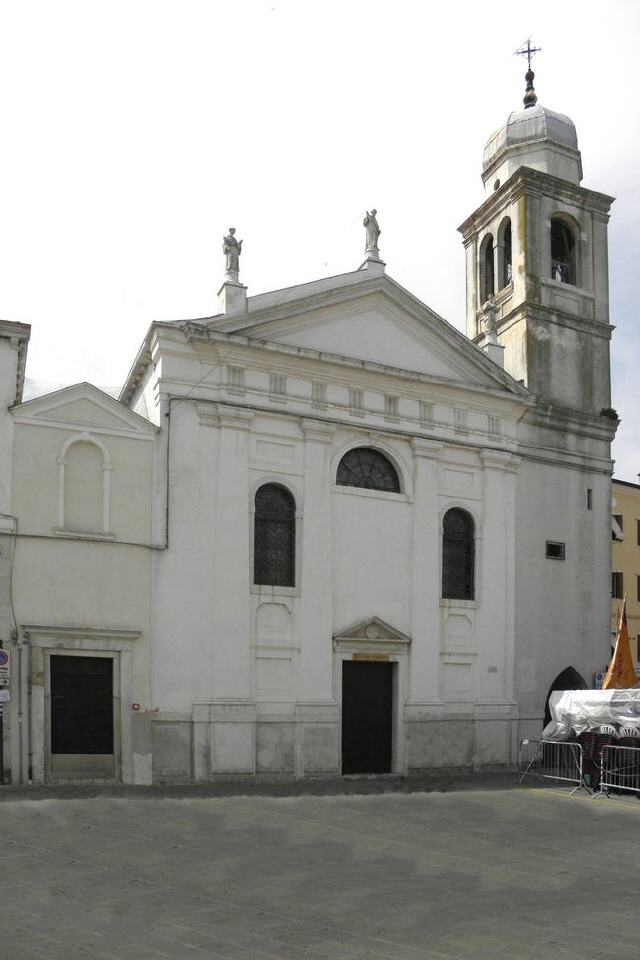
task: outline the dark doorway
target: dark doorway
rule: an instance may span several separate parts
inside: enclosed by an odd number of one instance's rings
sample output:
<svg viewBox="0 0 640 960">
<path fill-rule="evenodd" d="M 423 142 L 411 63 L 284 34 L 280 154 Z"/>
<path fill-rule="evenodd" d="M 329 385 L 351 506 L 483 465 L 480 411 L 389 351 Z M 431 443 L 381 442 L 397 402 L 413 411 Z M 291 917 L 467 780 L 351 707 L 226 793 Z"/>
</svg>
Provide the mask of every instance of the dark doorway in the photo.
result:
<svg viewBox="0 0 640 960">
<path fill-rule="evenodd" d="M 113 731 L 113 658 L 55 655 L 50 658 L 51 692 L 51 754 L 113 755 L 114 740 Z"/>
<path fill-rule="evenodd" d="M 393 665 L 389 663 L 343 661 L 342 719 L 342 774 L 371 773 L 386 773 L 391 771 L 392 743 L 392 705 Z"/>
<path fill-rule="evenodd" d="M 582 676 L 573 666 L 569 666 L 558 675 L 549 689 L 546 700 L 545 706 L 544 727 L 551 721 L 551 715 L 549 705 L 549 699 L 552 693 L 556 691 L 575 690 L 581 690 L 588 689 L 587 684 Z"/>
</svg>

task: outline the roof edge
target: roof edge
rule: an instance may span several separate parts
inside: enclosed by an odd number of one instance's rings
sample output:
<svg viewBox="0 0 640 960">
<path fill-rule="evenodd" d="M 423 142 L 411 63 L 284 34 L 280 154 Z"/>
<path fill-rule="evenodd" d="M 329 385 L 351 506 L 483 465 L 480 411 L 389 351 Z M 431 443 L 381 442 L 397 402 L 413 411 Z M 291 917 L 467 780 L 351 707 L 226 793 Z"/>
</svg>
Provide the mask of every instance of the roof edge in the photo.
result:
<svg viewBox="0 0 640 960">
<path fill-rule="evenodd" d="M 26 369 L 27 351 L 31 333 L 31 325 L 14 321 L 0 320 L 0 338 L 15 341 L 17 352 L 15 403 L 20 403 L 22 399 Z"/>
</svg>

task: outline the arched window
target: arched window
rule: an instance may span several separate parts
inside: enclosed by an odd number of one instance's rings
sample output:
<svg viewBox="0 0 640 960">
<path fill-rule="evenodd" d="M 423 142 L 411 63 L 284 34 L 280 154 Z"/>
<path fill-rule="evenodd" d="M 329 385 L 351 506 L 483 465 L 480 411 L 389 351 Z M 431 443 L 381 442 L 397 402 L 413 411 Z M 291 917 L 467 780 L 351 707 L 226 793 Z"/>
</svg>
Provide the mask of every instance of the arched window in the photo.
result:
<svg viewBox="0 0 640 960">
<path fill-rule="evenodd" d="M 377 450 L 366 447 L 357 447 L 348 451 L 342 458 L 338 466 L 336 484 L 399 493 L 400 487 L 398 475 L 394 467 L 388 459 Z"/>
<path fill-rule="evenodd" d="M 265 484 L 258 489 L 255 498 L 254 539 L 254 583 L 261 585 L 286 586 L 291 587 L 295 586 L 295 502 L 290 492 L 284 487 L 278 484 Z"/>
<path fill-rule="evenodd" d="M 552 217 L 551 222 L 551 273 L 552 279 L 576 286 L 575 236 L 569 225 L 559 217 Z"/>
<path fill-rule="evenodd" d="M 494 268 L 494 254 L 493 237 L 489 235 L 484 238 L 481 248 L 480 259 L 480 305 L 484 304 L 495 292 Z"/>
<path fill-rule="evenodd" d="M 460 508 L 452 508 L 445 514 L 443 522 L 442 579 L 442 598 L 474 600 L 475 551 L 474 522 L 470 514 Z"/>
<path fill-rule="evenodd" d="M 499 288 L 502 289 L 510 283 L 512 278 L 512 235 L 511 222 L 510 218 L 506 218 L 501 225 L 499 237 Z"/>
</svg>

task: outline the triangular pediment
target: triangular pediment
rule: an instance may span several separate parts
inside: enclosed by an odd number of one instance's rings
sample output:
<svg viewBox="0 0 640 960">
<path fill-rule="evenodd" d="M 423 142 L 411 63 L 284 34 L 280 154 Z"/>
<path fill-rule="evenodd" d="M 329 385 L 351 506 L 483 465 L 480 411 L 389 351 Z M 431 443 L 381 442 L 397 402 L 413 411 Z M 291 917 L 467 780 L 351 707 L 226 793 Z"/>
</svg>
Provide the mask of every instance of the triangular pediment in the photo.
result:
<svg viewBox="0 0 640 960">
<path fill-rule="evenodd" d="M 257 304 L 244 315 L 214 323 L 217 329 L 249 338 L 315 351 L 328 357 L 337 356 L 369 362 L 457 383 L 520 394 L 526 391 L 464 335 L 390 278 L 384 275 L 356 283 L 352 282 L 308 293 L 302 288 L 303 294 L 296 300 L 290 289 L 279 303 L 273 296 L 268 302 L 256 297 Z"/>
<path fill-rule="evenodd" d="M 374 616 L 361 621 L 334 635 L 333 642 L 358 642 L 372 645 L 379 644 L 396 643 L 407 644 L 411 642 L 409 637 L 377 616 Z"/>
<path fill-rule="evenodd" d="M 66 387 L 25 402 L 11 409 L 16 420 L 42 421 L 44 423 L 69 424 L 70 426 L 149 435 L 157 432 L 157 427 L 103 391 L 91 384 L 84 382 Z"/>
</svg>

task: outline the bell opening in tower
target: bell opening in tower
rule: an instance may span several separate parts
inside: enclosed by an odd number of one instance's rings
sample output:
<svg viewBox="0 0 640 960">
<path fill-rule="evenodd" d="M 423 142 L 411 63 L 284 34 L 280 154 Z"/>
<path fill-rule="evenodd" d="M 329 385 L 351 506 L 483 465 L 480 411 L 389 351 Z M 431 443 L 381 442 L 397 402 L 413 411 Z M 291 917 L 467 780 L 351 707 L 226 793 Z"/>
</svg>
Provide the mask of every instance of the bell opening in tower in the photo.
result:
<svg viewBox="0 0 640 960">
<path fill-rule="evenodd" d="M 576 285 L 575 258 L 575 239 L 572 231 L 569 226 L 557 217 L 551 219 L 551 275 L 553 280 L 572 285 Z"/>
<path fill-rule="evenodd" d="M 483 242 L 482 251 L 480 261 L 480 303 L 482 304 L 492 296 L 495 292 L 494 273 L 494 252 L 493 237 L 489 234 Z"/>
</svg>

